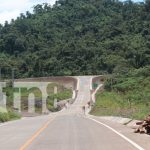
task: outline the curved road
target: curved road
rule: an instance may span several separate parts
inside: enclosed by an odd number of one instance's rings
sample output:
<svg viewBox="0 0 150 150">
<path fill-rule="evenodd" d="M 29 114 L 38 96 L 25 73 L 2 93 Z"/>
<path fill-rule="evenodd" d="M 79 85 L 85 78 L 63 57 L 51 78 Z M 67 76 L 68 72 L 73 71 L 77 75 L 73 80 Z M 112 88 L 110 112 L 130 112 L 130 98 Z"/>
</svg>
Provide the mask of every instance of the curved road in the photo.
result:
<svg viewBox="0 0 150 150">
<path fill-rule="evenodd" d="M 68 107 L 67 109 L 57 113 L 51 114 L 47 116 L 43 116 L 32 118 L 25 118 L 21 120 L 8 123 L 0 126 L 0 136 L 1 134 L 0 143 L 0 150 L 26 150 L 24 149 L 31 150 L 139 150 L 146 150 L 150 146 L 148 141 L 149 141 L 149 137 L 145 136 L 141 136 L 137 134 L 133 134 L 131 129 L 124 126 L 100 119 L 96 117 L 87 115 L 85 116 L 82 111 L 82 106 L 86 104 L 90 99 L 90 87 L 91 81 L 90 83 L 92 77 L 89 76 L 85 77 L 78 77 L 79 81 L 79 88 L 78 95 L 74 104 Z M 145 142 L 140 139 L 143 138 Z M 91 120 L 91 118 L 95 120 Z"/>
</svg>

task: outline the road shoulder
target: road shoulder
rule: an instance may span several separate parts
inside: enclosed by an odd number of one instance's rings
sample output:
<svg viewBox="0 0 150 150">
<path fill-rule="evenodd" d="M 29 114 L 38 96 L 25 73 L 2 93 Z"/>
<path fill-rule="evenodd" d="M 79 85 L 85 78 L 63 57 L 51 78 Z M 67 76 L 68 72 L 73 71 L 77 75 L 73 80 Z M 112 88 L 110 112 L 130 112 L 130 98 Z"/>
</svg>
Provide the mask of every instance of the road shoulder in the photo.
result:
<svg viewBox="0 0 150 150">
<path fill-rule="evenodd" d="M 142 134 L 134 133 L 134 131 L 131 127 L 124 125 L 120 123 L 118 123 L 114 121 L 105 119 L 102 117 L 103 118 L 99 117 L 90 115 L 87 115 L 87 117 L 94 119 L 106 125 L 107 125 L 123 135 L 129 139 L 136 143 L 144 149 L 147 150 L 149 150 L 150 144 L 149 139 L 150 141 L 150 136 L 145 134 Z"/>
</svg>

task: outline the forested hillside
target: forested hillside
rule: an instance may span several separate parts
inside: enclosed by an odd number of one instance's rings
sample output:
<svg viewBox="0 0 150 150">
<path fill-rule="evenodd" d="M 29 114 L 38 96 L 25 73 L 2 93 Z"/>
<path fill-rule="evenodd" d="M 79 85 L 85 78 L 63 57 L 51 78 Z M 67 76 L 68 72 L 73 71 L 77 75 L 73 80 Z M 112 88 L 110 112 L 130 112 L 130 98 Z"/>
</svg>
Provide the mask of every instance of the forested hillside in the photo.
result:
<svg viewBox="0 0 150 150">
<path fill-rule="evenodd" d="M 149 75 L 150 65 L 150 0 L 148 0 L 144 3 L 134 3 L 131 1 L 122 2 L 115 0 L 58 0 L 54 6 L 46 4 L 34 6 L 34 13 L 26 12 L 26 14 L 21 14 L 16 20 L 12 20 L 11 23 L 5 22 L 5 24 L 0 26 L 0 66 L 3 76 L 10 77 L 12 68 L 15 69 L 15 78 L 23 77 L 61 75 L 86 75 L 107 73 L 122 74 L 128 74 L 128 72 L 137 72 L 137 70 L 143 74 L 142 70 Z"/>
</svg>

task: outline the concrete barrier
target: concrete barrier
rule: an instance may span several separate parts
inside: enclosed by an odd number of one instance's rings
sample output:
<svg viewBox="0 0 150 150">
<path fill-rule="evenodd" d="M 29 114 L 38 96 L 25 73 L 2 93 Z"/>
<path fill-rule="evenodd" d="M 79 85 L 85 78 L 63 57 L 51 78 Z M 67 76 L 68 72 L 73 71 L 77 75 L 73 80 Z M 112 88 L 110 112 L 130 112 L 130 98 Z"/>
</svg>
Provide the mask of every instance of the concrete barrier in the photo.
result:
<svg viewBox="0 0 150 150">
<path fill-rule="evenodd" d="M 13 81 L 18 82 L 44 82 L 42 83 L 46 82 L 62 84 L 65 87 L 71 89 L 73 94 L 71 99 L 65 100 L 61 101 L 63 102 L 58 102 L 58 107 L 59 105 L 61 106 L 65 104 L 69 101 L 72 104 L 75 100 L 76 99 L 79 87 L 79 81 L 77 77 L 65 76 L 63 77 L 44 77 L 32 78 L 16 79 Z M 46 109 L 47 111 L 46 106 L 46 100 L 43 104 L 42 102 L 42 108 L 44 109 L 41 109 L 46 111 L 44 112 L 47 112 Z M 27 110 L 32 113 L 34 113 L 35 109 L 34 111 L 32 107 Z M 19 108 L 19 112 L 20 110 L 20 104 L 17 104 L 17 108 Z M 31 103 L 31 102 L 32 101 L 28 102 Z M 15 107 L 16 109 L 16 106 L 14 106 Z M 46 108 L 43 108 L 44 107 Z"/>
</svg>

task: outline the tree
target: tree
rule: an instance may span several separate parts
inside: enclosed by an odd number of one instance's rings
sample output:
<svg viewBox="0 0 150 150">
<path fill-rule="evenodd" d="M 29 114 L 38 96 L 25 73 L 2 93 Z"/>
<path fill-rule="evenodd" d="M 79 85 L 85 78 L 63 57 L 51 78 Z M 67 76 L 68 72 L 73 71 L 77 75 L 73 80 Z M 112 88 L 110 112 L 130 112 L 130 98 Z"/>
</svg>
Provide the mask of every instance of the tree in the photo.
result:
<svg viewBox="0 0 150 150">
<path fill-rule="evenodd" d="M 40 14 L 43 13 L 43 5 L 37 4 L 39 5 L 34 6 L 33 12 L 36 14 Z"/>
<path fill-rule="evenodd" d="M 150 0 L 145 0 L 145 8 L 148 13 L 150 10 Z"/>
<path fill-rule="evenodd" d="M 70 75 L 99 74 L 106 72 L 117 74 L 125 73 L 131 70 L 144 68 L 150 65 L 150 34 L 149 1 L 145 3 L 137 3 L 130 1 L 123 2 L 115 0 L 103 0 L 99 1 L 93 0 L 58 0 L 54 6 L 51 6 L 47 3 L 35 5 L 33 13 L 27 11 L 25 15 L 21 14 L 16 20 L 12 20 L 11 23 L 6 22 L 4 25 L 0 25 L 0 54 L 2 53 L 6 54 L 9 59 L 10 57 L 9 65 L 12 66 L 12 65 L 20 70 L 20 74 L 18 76 L 26 76 Z"/>
</svg>

